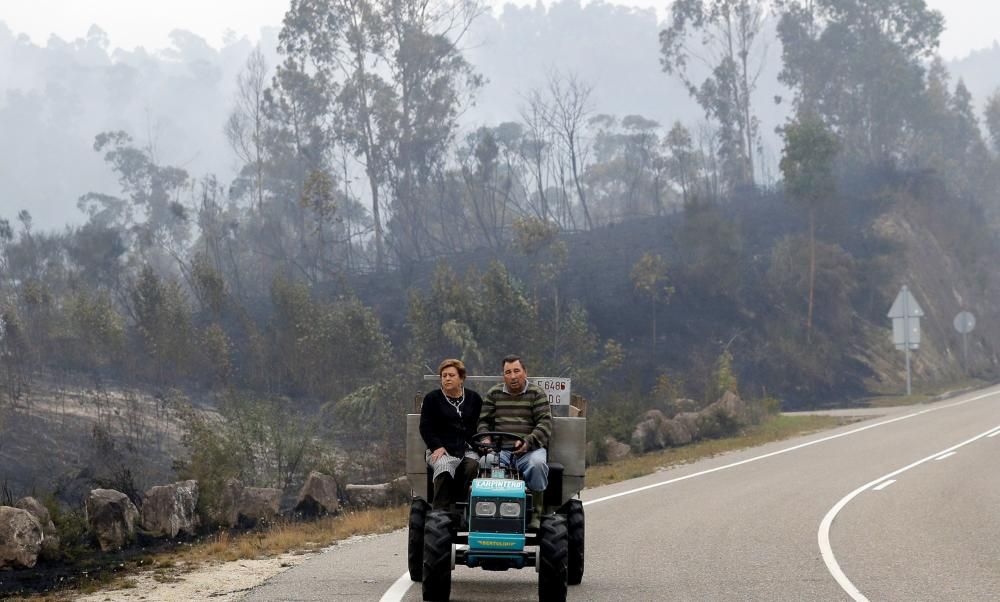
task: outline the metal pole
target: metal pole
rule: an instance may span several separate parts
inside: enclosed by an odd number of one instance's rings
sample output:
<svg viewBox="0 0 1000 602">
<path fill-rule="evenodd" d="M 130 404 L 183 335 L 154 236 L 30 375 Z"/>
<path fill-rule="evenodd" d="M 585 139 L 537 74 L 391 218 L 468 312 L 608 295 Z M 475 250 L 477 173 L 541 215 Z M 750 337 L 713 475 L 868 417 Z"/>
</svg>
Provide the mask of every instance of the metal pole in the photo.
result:
<svg viewBox="0 0 1000 602">
<path fill-rule="evenodd" d="M 963 364 L 965 372 L 967 376 L 969 372 L 968 365 L 968 355 L 967 332 L 963 332 Z"/>
<path fill-rule="evenodd" d="M 903 309 L 904 339 L 906 370 L 906 392 L 907 396 L 911 396 L 911 376 L 910 353 L 910 329 L 909 324 L 908 289 L 904 284 L 903 289 Z"/>
</svg>

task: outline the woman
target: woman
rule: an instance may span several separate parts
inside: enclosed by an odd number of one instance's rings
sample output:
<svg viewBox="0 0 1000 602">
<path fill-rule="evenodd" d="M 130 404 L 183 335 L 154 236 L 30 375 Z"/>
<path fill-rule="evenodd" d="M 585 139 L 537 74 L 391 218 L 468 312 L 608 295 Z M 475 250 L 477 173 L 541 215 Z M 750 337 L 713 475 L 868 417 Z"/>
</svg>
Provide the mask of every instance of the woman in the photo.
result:
<svg viewBox="0 0 1000 602">
<path fill-rule="evenodd" d="M 433 469 L 433 509 L 445 509 L 455 502 L 464 499 L 467 487 L 478 471 L 478 456 L 467 441 L 475 434 L 483 400 L 478 393 L 464 387 L 466 372 L 463 362 L 457 359 L 445 359 L 439 367 L 440 388 L 430 392 L 424 397 L 421 408 L 420 433 L 427 446 L 426 460 Z"/>
</svg>

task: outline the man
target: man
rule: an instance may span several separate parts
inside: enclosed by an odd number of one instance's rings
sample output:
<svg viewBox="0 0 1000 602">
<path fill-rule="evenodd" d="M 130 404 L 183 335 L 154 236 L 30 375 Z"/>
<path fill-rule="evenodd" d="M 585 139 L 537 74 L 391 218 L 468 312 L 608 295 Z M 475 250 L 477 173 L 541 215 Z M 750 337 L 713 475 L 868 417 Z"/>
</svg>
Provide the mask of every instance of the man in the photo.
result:
<svg viewBox="0 0 1000 602">
<path fill-rule="evenodd" d="M 502 360 L 503 383 L 493 386 L 484 396 L 477 432 L 499 431 L 522 435 L 525 444 L 518 443 L 513 453 L 516 466 L 532 493 L 534 511 L 530 527 L 538 529 L 543 503 L 543 493 L 547 485 L 548 471 L 546 446 L 552 431 L 552 418 L 546 395 L 538 387 L 527 382 L 527 373 L 522 359 L 515 355 L 509 355 Z M 510 462 L 511 452 L 503 452 L 500 459 Z"/>
</svg>

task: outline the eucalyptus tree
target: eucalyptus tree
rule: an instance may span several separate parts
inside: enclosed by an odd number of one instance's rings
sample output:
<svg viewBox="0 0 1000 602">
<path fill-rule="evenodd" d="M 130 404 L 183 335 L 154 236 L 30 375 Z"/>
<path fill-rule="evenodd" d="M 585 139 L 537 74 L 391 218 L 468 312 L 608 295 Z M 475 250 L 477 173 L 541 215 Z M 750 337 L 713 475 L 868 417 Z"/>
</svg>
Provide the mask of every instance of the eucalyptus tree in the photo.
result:
<svg viewBox="0 0 1000 602">
<path fill-rule="evenodd" d="M 785 148 L 780 164 L 784 177 L 786 193 L 790 199 L 805 206 L 809 217 L 809 256 L 808 295 L 806 325 L 807 337 L 811 337 L 813 314 L 816 268 L 816 215 L 822 204 L 831 201 L 835 192 L 835 181 L 833 171 L 833 161 L 839 150 L 839 141 L 818 116 L 810 113 L 801 113 L 795 121 L 784 128 Z"/>
<path fill-rule="evenodd" d="M 943 17 L 939 12 L 928 8 L 925 0 L 781 0 L 777 3 L 780 11 L 778 34 L 783 46 L 784 66 L 779 79 L 796 91 L 795 107 L 818 114 L 841 136 L 847 157 L 869 164 L 893 159 L 900 152 L 907 130 L 912 129 L 923 90 L 924 61 L 933 58 L 943 27 Z"/>
<path fill-rule="evenodd" d="M 1000 88 L 987 99 L 985 113 L 986 121 L 994 152 L 1000 155 Z"/>
<path fill-rule="evenodd" d="M 78 205 L 95 225 L 113 228 L 123 235 L 126 249 L 133 250 L 139 259 L 161 263 L 165 252 L 182 272 L 186 266 L 186 247 L 191 233 L 189 209 L 183 203 L 183 193 L 189 189 L 189 175 L 181 168 L 159 164 L 153 145 L 137 146 L 130 135 L 122 130 L 97 134 L 94 144 L 95 151 L 104 153 L 104 159 L 117 175 L 123 197 L 102 193 L 90 192 L 79 198 Z"/>
<path fill-rule="evenodd" d="M 398 217 L 397 254 L 420 253 L 420 191 L 429 181 L 435 167 L 439 165 L 456 130 L 458 114 L 469 94 L 481 84 L 456 44 L 479 8 L 475 3 L 464 1 L 453 3 L 442 0 L 292 0 L 280 36 L 280 51 L 321 88 L 330 101 L 329 126 L 339 142 L 347 146 L 362 164 L 368 181 L 374 227 L 376 267 L 382 269 L 385 263 L 384 219 L 381 212 L 384 193 L 390 193 L 393 213 Z"/>
<path fill-rule="evenodd" d="M 675 0 L 671 5 L 671 15 L 667 27 L 660 32 L 661 66 L 666 73 L 677 76 L 705 111 L 706 115 L 718 124 L 721 138 L 720 152 L 723 156 L 730 185 L 754 185 L 755 150 L 760 146 L 759 119 L 754 115 L 752 97 L 766 59 L 766 47 L 762 40 L 766 2 L 762 0 Z M 700 76 L 707 71 L 709 75 L 699 82 Z"/>
<path fill-rule="evenodd" d="M 263 212 L 264 177 L 267 147 L 265 143 L 265 130 L 267 126 L 266 108 L 267 77 L 269 70 L 266 60 L 258 45 L 251 53 L 238 77 L 233 109 L 225 125 L 224 132 L 231 147 L 243 164 L 240 173 L 241 179 L 251 182 L 253 203 L 258 213 Z"/>
<path fill-rule="evenodd" d="M 630 277 L 636 292 L 649 299 L 651 304 L 651 349 L 655 352 L 657 336 L 657 306 L 662 303 L 667 303 L 675 291 L 669 283 L 666 261 L 660 255 L 646 252 L 633 266 L 630 272 Z"/>
<path fill-rule="evenodd" d="M 541 108 L 541 115 L 547 128 L 562 147 L 565 159 L 568 163 L 570 173 L 587 229 L 593 229 L 593 224 L 583 180 L 589 146 L 585 136 L 586 125 L 593 110 L 592 103 L 593 86 L 574 73 L 565 74 L 550 72 L 547 77 L 545 93 L 537 90 L 531 93 L 532 103 Z M 564 177 L 561 185 L 566 186 Z"/>
</svg>

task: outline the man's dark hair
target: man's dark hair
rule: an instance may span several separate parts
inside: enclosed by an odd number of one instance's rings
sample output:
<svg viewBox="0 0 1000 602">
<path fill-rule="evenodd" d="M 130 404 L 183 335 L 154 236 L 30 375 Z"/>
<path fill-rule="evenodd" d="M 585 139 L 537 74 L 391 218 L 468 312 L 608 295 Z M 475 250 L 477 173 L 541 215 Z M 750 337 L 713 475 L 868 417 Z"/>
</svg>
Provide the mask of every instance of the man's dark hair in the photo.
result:
<svg viewBox="0 0 1000 602">
<path fill-rule="evenodd" d="M 511 354 L 504 357 L 502 361 L 501 369 L 509 363 L 520 362 L 522 369 L 527 370 L 524 362 L 520 356 L 513 354 Z"/>
</svg>

